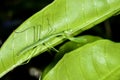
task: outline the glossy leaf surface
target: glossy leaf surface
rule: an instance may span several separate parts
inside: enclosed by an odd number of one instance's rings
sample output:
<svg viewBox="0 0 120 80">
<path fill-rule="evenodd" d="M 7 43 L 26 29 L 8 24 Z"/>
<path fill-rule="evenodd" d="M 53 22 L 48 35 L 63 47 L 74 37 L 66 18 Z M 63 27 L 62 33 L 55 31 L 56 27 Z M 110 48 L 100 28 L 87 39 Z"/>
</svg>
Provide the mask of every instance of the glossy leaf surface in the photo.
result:
<svg viewBox="0 0 120 80">
<path fill-rule="evenodd" d="M 101 22 L 110 17 L 114 14 L 120 10 L 120 0 L 56 0 L 51 4 L 49 5 L 45 8 L 39 12 L 35 14 L 27 20 L 14 31 L 13 32 L 7 40 L 2 46 L 0 49 L 0 77 L 1 77 L 9 71 L 22 63 L 27 60 L 47 50 L 48 48 L 49 47 L 54 46 L 64 41 L 65 36 L 63 35 L 66 34 L 72 36 L 77 34 Z"/>
<path fill-rule="evenodd" d="M 60 47 L 58 51 L 60 52 L 56 53 L 56 54 L 52 62 L 47 66 L 42 74 L 42 78 L 43 77 L 54 67 L 57 63 L 64 55 L 65 54 L 71 51 L 83 46 L 89 43 L 91 43 L 98 40 L 102 39 L 102 38 L 95 36 L 89 35 L 86 35 L 82 36 L 71 38 L 71 41 L 69 41 L 64 44 Z"/>
<path fill-rule="evenodd" d="M 65 54 L 65 55 L 57 64 L 53 69 L 49 71 L 47 75 L 45 76 L 43 80 L 120 80 L 120 43 L 116 43 L 108 40 L 99 40 L 94 42 L 81 47 L 69 53 Z"/>
</svg>

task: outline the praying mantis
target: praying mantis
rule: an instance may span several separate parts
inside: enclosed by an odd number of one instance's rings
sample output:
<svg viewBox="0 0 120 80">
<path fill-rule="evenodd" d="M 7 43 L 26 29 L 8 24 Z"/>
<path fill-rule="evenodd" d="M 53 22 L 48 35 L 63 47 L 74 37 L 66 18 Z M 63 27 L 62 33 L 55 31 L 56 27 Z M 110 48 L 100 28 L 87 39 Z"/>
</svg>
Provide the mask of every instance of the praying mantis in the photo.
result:
<svg viewBox="0 0 120 80">
<path fill-rule="evenodd" d="M 55 0 L 54 2 L 47 6 L 42 10 L 38 12 L 32 16 L 28 19 L 22 24 L 14 31 L 13 32 L 2 46 L 0 50 L 0 65 L 3 65 L 1 66 L 0 67 L 0 77 L 1 77 L 11 70 L 23 63 L 23 62 L 32 58 L 40 54 L 48 49 L 49 48 L 45 46 L 48 45 L 49 47 L 53 47 L 61 43 L 67 39 L 74 40 L 73 37 L 74 36 L 82 32 L 107 19 L 113 15 L 120 11 L 120 0 Z"/>
</svg>

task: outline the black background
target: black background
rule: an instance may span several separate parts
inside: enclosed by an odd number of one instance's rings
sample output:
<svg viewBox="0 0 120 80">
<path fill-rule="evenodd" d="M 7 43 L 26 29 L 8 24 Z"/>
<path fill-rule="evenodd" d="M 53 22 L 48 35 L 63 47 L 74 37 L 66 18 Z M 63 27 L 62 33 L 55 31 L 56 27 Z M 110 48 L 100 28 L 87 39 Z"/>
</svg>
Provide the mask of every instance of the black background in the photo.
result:
<svg viewBox="0 0 120 80">
<path fill-rule="evenodd" d="M 14 30 L 24 21 L 35 13 L 37 12 L 53 1 L 54 0 L 0 0 L 0 40 L 3 44 L 4 42 L 12 32 Z M 38 80 L 37 78 L 30 76 L 29 71 L 30 68 L 33 67 L 37 68 L 41 70 L 43 70 L 46 65 L 51 61 L 54 56 L 55 55 L 52 55 L 47 52 L 43 54 L 32 59 L 29 63 L 18 67 L 13 70 L 6 75 L 2 78 L 0 80 Z M 104 38 L 110 39 L 116 42 L 120 42 L 120 15 L 116 15 L 118 16 L 114 16 L 107 20 L 107 21 L 103 22 L 94 27 L 90 29 L 85 31 L 81 34 L 79 35 L 83 35 L 88 34 L 100 36 Z M 106 23 L 108 20 L 109 24 L 109 30 L 107 29 L 105 23 L 106 25 Z M 2 45 L 1 43 L 0 46 Z"/>
</svg>

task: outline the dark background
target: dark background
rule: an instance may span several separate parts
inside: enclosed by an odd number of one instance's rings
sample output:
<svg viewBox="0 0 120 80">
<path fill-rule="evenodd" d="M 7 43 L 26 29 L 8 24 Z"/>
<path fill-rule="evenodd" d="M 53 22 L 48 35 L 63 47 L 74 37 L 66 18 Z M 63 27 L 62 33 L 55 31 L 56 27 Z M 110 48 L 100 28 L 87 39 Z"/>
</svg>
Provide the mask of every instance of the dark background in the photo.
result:
<svg viewBox="0 0 120 80">
<path fill-rule="evenodd" d="M 39 11 L 47 5 L 53 1 L 54 0 L 0 0 L 0 46 L 2 45 L 1 42 L 4 43 L 4 42 L 13 31 L 14 30 L 24 21 L 35 13 Z M 38 80 L 38 78 L 39 77 L 30 75 L 30 69 L 34 69 L 33 68 L 38 70 L 39 71 L 43 69 L 46 65 L 47 64 L 50 62 L 53 56 L 54 55 L 52 55 L 47 52 L 46 53 L 32 59 L 29 63 L 29 64 L 22 65 L 16 68 L 0 79 L 1 80 Z M 44 58 L 47 57 L 47 59 Z"/>
<path fill-rule="evenodd" d="M 11 32 L 17 28 L 20 24 L 32 15 L 40 10 L 53 1 L 54 0 L 0 0 L 0 37 L 2 40 L 4 42 L 8 36 L 9 36 Z"/>
<path fill-rule="evenodd" d="M 37 12 L 53 1 L 54 0 L 0 0 L 0 46 L 1 46 L 11 33 L 14 30 L 24 21 L 35 13 Z M 35 76 L 30 75 L 29 69 L 34 68 L 38 70 L 39 71 L 43 70 L 46 65 L 51 61 L 54 56 L 55 55 L 52 55 L 48 52 L 47 52 L 43 54 L 34 58 L 27 64 L 20 66 L 16 68 L 12 71 L 10 72 L 1 79 L 0 80 L 37 80 L 39 79 Z M 104 22 L 103 22 L 92 28 L 86 31 L 79 35 L 83 35 L 88 34 L 100 36 L 104 38 L 109 39 L 116 42 L 120 42 L 120 15 L 116 15 L 118 16 L 114 16 Z"/>
</svg>

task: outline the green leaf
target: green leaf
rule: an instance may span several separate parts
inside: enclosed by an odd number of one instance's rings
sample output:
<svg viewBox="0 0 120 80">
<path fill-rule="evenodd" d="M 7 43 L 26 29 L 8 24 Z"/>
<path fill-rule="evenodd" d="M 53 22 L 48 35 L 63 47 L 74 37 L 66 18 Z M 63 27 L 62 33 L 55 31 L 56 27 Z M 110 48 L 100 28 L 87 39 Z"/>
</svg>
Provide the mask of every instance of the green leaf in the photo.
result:
<svg viewBox="0 0 120 80">
<path fill-rule="evenodd" d="M 54 67 L 57 63 L 64 55 L 64 54 L 76 49 L 85 45 L 86 44 L 91 43 L 98 40 L 103 39 L 101 38 L 96 36 L 88 35 L 83 35 L 85 36 L 73 37 L 72 36 L 71 41 L 69 41 L 64 44 L 59 48 L 59 52 L 57 53 L 56 54 L 53 60 L 45 69 L 42 74 L 42 78 Z"/>
<path fill-rule="evenodd" d="M 25 61 L 47 50 L 48 49 L 47 46 L 49 47 L 54 46 L 63 42 L 65 37 L 64 34 L 66 34 L 72 36 L 76 35 L 81 32 L 92 27 L 97 24 L 101 22 L 110 17 L 119 11 L 120 11 L 120 0 L 55 0 L 55 1 L 46 7 L 42 10 L 38 12 L 32 16 L 17 28 L 9 37 L 5 43 L 4 43 L 0 49 L 0 77 L 1 77 L 8 72 Z"/>
<path fill-rule="evenodd" d="M 100 40 L 93 42 L 94 43 L 87 44 L 81 47 L 76 49 L 77 50 L 71 51 L 71 52 L 64 55 L 64 56 L 57 64 L 53 69 L 49 71 L 47 75 L 45 76 L 43 80 L 120 80 L 120 43 L 116 43 L 108 40 Z"/>
<path fill-rule="evenodd" d="M 65 53 L 67 53 L 79 47 L 81 47 L 89 43 L 91 43 L 98 40 L 103 39 L 101 37 L 89 35 L 83 35 L 85 36 L 72 37 L 70 40 L 72 41 L 67 42 L 63 45 L 60 47 L 59 51 L 56 55 L 55 57 L 58 61 Z"/>
</svg>

